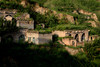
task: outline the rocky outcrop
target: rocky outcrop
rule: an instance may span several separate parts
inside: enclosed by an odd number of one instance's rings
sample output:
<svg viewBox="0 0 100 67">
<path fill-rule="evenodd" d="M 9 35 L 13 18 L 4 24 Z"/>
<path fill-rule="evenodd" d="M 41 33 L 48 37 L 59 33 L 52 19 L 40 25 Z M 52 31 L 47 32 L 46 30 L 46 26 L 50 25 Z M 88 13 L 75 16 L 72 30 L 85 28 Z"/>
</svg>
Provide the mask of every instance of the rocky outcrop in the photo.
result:
<svg viewBox="0 0 100 67">
<path fill-rule="evenodd" d="M 75 55 L 81 51 L 84 52 L 84 50 L 82 48 L 76 49 L 71 48 L 67 47 L 65 47 L 65 50 L 68 51 L 69 54 L 74 55 Z M 61 41 L 59 40 L 58 42 L 63 45 L 66 45 Z"/>
<path fill-rule="evenodd" d="M 37 2 L 33 8 L 35 12 L 39 13 L 44 15 L 45 14 L 49 11 L 49 9 L 41 7 L 40 7 L 38 3 Z"/>
<path fill-rule="evenodd" d="M 98 19 L 95 13 L 90 12 L 82 10 L 79 10 L 78 12 L 85 15 L 90 15 L 91 17 L 91 19 L 94 19 L 97 23 L 98 21 Z"/>
<path fill-rule="evenodd" d="M 65 18 L 69 21 L 74 24 L 74 17 L 70 15 L 66 15 Z"/>
<path fill-rule="evenodd" d="M 97 23 L 99 22 L 96 14 L 91 12 L 86 11 L 81 9 L 82 10 L 77 10 L 73 11 L 74 14 L 78 14 L 89 15 L 84 18 L 90 20 L 85 22 L 87 23 L 91 23 L 92 28 L 93 27 L 97 27 L 98 26 Z M 91 21 L 91 19 L 92 19 L 92 20 Z"/>
<path fill-rule="evenodd" d="M 91 15 L 92 13 L 87 11 L 81 10 L 79 10 L 79 13 L 87 15 Z"/>
<path fill-rule="evenodd" d="M 28 4 L 26 0 L 22 0 L 20 4 L 24 7 L 26 7 Z"/>
<path fill-rule="evenodd" d="M 74 20 L 73 16 L 65 14 L 60 13 L 58 14 L 57 15 L 55 10 L 54 13 L 55 11 L 55 16 L 59 17 L 57 18 L 61 20 L 63 17 L 67 23 L 67 20 L 72 23 L 74 24 L 75 21 Z"/>
<path fill-rule="evenodd" d="M 35 7 L 34 8 L 35 12 L 39 13 L 44 15 L 45 14 L 49 12 L 52 14 L 53 14 L 57 17 L 59 18 L 57 19 L 61 19 L 60 20 L 64 18 L 67 23 L 68 21 L 74 24 L 75 22 L 74 17 L 70 15 L 61 13 L 57 13 L 56 11 L 47 9 L 47 8 L 40 7 L 39 4 L 36 3 Z M 91 26 L 96 27 L 97 27 L 96 22 L 98 22 L 98 19 L 95 13 L 90 12 L 82 10 L 77 10 L 79 11 L 75 11 L 72 13 L 79 14 L 80 13 L 85 15 L 89 15 L 91 17 L 88 18 L 87 16 L 87 19 L 93 19 L 94 21 L 89 22 L 91 21 L 87 22 L 92 24 Z M 92 23 L 92 22 L 93 22 L 94 23 Z"/>
<path fill-rule="evenodd" d="M 68 54 L 74 55 L 80 52 L 80 51 L 84 52 L 84 50 L 82 48 L 76 49 L 71 48 L 67 47 L 64 48 L 70 53 Z"/>
<path fill-rule="evenodd" d="M 95 21 L 86 21 L 86 23 L 91 23 L 92 28 L 93 27 L 97 27 L 97 25 Z"/>
<path fill-rule="evenodd" d="M 65 22 L 67 20 L 72 23 L 74 23 L 74 19 L 73 16 L 67 14 L 59 13 L 55 12 L 57 11 L 47 9 L 47 8 L 40 7 L 39 4 L 36 3 L 35 7 L 33 8 L 35 12 L 45 15 L 44 14 L 51 12 L 49 13 L 56 15 L 54 16 L 58 17 L 58 19 L 66 18 L 64 19 L 66 19 Z"/>
<path fill-rule="evenodd" d="M 98 19 L 96 14 L 94 12 L 91 16 L 91 18 L 95 20 L 97 23 L 98 21 Z"/>
<path fill-rule="evenodd" d="M 61 13 L 57 13 L 56 11 L 48 9 L 49 8 L 45 8 L 38 5 L 40 4 L 36 3 L 35 3 L 33 7 L 32 5 L 32 10 L 34 10 L 34 11 L 43 15 L 47 14 L 48 13 L 53 14 L 57 17 L 58 17 L 59 20 L 64 19 L 65 22 L 69 22 L 68 21 L 74 24 L 75 22 L 75 20 L 73 16 L 67 14 Z M 88 19 L 92 19 L 95 20 L 90 22 L 90 20 L 88 23 L 91 23 L 91 26 L 96 27 L 97 27 L 96 22 L 99 22 L 97 17 L 95 13 L 90 12 L 80 9 L 82 10 L 76 10 L 72 13 L 77 14 L 81 14 L 88 15 L 90 16 L 86 18 Z M 28 4 L 26 0 L 22 0 L 24 1 L 21 1 L 21 5 L 25 7 L 26 5 L 27 7 L 27 3 Z"/>
</svg>

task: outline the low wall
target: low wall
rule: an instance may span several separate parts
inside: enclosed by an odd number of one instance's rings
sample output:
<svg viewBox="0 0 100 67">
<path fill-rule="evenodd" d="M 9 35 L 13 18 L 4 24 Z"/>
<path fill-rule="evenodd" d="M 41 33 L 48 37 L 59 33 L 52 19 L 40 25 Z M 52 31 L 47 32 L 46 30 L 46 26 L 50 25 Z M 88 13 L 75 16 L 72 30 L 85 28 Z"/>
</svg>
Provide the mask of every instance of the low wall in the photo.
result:
<svg viewBox="0 0 100 67">
<path fill-rule="evenodd" d="M 51 41 L 52 41 L 52 34 L 39 34 L 39 39 L 38 37 L 39 41 L 39 44 L 43 44 L 48 43 Z"/>
<path fill-rule="evenodd" d="M 60 37 L 65 37 L 66 36 L 65 33 L 67 32 L 63 31 L 54 31 L 53 30 L 52 35 L 58 35 Z"/>
</svg>

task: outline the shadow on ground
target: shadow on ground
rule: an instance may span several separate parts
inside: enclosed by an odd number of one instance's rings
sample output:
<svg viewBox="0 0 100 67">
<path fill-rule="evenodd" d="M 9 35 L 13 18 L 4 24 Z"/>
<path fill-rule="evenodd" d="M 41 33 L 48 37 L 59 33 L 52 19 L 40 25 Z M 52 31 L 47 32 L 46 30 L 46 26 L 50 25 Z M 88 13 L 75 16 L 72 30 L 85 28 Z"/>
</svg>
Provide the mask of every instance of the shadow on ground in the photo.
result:
<svg viewBox="0 0 100 67">
<path fill-rule="evenodd" d="M 76 57 L 74 57 L 70 55 L 69 54 L 68 52 L 63 50 L 60 48 L 55 47 L 53 48 L 48 49 L 50 48 L 44 48 L 40 49 L 38 45 L 36 49 L 31 49 L 27 47 L 31 44 L 25 43 L 26 44 L 22 43 L 24 44 L 16 43 L 5 43 L 7 44 L 3 43 L 0 43 L 0 67 L 95 67 L 95 65 L 94 64 L 90 64 L 90 62 L 89 62 L 84 59 L 79 59 Z"/>
</svg>

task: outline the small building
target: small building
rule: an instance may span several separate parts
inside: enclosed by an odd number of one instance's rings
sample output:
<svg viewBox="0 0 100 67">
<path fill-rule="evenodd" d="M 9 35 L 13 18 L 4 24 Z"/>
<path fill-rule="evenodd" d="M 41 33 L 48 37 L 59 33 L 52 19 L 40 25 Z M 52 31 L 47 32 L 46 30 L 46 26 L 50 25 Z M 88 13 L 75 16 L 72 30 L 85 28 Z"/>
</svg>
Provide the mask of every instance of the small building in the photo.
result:
<svg viewBox="0 0 100 67">
<path fill-rule="evenodd" d="M 16 18 L 17 22 L 17 27 L 25 28 L 30 29 L 34 29 L 34 20 L 31 19 L 29 14 L 27 13 L 25 13 Z"/>
<path fill-rule="evenodd" d="M 37 31 L 26 29 L 20 29 L 19 31 L 14 33 L 10 33 L 4 36 L 5 39 L 9 38 L 10 39 L 14 41 L 15 42 L 19 42 L 19 41 L 32 43 L 37 44 L 45 44 L 50 42 L 51 40 L 52 42 L 52 33 L 50 33 L 46 34 L 48 33 L 44 34 L 40 33 Z"/>
<path fill-rule="evenodd" d="M 52 34 L 50 33 L 46 34 L 48 33 L 43 34 L 38 32 L 39 31 L 28 31 L 26 35 L 26 41 L 31 42 L 37 44 L 41 44 L 50 43 L 48 42 L 52 41 Z"/>
<path fill-rule="evenodd" d="M 30 29 L 34 29 L 34 21 L 28 20 L 17 20 L 17 27 L 25 28 Z"/>
<path fill-rule="evenodd" d="M 34 29 L 34 20 L 30 18 L 30 14 L 26 13 L 22 13 L 17 17 L 14 16 L 17 14 L 17 10 L 11 10 L 5 9 L 7 10 L 0 10 L 0 18 L 4 18 L 4 20 L 8 21 L 12 21 L 14 18 L 17 22 L 16 26 L 18 27 L 30 29 Z"/>
<path fill-rule="evenodd" d="M 61 31 L 57 30 L 59 31 L 54 31 L 53 30 L 52 35 L 57 35 L 59 37 L 73 37 L 71 38 L 63 38 L 62 41 L 65 45 L 69 45 L 78 46 L 82 45 L 83 47 L 84 41 L 89 41 L 89 30 L 67 30 Z"/>
<path fill-rule="evenodd" d="M 89 30 L 67 30 L 61 31 L 57 30 L 59 31 L 53 31 L 52 34 L 54 35 L 58 35 L 58 37 L 63 37 L 70 36 L 77 40 L 77 42 L 79 42 L 88 41 L 89 39 L 88 40 L 89 36 Z"/>
</svg>

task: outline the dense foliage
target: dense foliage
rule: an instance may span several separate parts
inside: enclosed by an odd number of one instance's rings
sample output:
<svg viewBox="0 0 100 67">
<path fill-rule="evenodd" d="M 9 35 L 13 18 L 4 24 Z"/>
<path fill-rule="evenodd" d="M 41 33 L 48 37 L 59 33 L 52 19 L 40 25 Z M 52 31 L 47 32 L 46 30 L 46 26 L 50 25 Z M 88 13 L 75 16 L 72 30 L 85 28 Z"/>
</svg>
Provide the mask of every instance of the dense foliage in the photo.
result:
<svg viewBox="0 0 100 67">
<path fill-rule="evenodd" d="M 97 61 L 100 61 L 100 39 L 96 39 L 98 40 L 95 40 L 91 43 L 86 43 L 84 49 L 86 54 L 90 61 L 95 61 L 96 60 L 95 64 L 96 62 L 99 66 L 100 64 L 100 62 Z"/>
<path fill-rule="evenodd" d="M 22 12 L 26 12 L 24 11 L 28 9 L 23 8 L 22 5 L 20 5 L 17 3 L 13 1 L 9 2 L 11 1 L 5 2 L 7 1 L 0 1 L 0 8 L 4 9 L 8 8 L 9 9 L 16 9 Z"/>
<path fill-rule="evenodd" d="M 42 15 L 38 13 L 34 12 L 29 12 L 31 16 L 35 21 L 35 28 L 39 30 L 40 28 L 41 30 L 41 25 L 39 27 L 39 24 L 43 24 L 45 25 L 45 28 L 48 28 L 56 26 L 58 24 L 58 20 L 57 17 L 56 17 L 53 15 Z"/>
<path fill-rule="evenodd" d="M 1 17 L 0 19 L 0 35 L 3 35 L 10 32 L 10 33 L 13 32 L 17 31 L 18 29 L 16 26 L 16 20 L 14 19 L 11 21 L 5 21 L 7 20 L 4 21 Z"/>
<path fill-rule="evenodd" d="M 64 12 L 69 11 L 80 9 L 83 9 L 91 11 L 95 11 L 99 9 L 100 9 L 100 3 L 95 0 L 41 0 L 43 1 L 39 0 L 29 0 L 32 2 L 33 1 L 39 3 L 39 4 L 52 9 L 60 11 L 66 11 Z"/>
<path fill-rule="evenodd" d="M 67 66 L 72 67 L 76 66 L 74 67 L 92 67 L 96 65 L 91 63 L 90 62 L 85 60 L 86 59 L 80 59 L 76 57 L 69 55 L 69 53 L 64 50 L 63 47 L 58 46 L 60 47 L 52 46 L 54 45 L 60 45 L 58 44 L 54 44 L 52 45 L 52 44 L 49 45 L 47 44 L 43 46 L 44 45 L 34 45 L 26 43 L 17 43 L 10 42 L 6 43 L 0 43 L 0 51 L 4 51 L 2 52 L 0 52 L 0 56 L 1 54 L 0 59 L 1 59 L 0 62 L 0 64 L 1 62 L 0 67 L 4 67 L 4 65 L 8 66 L 9 67 L 34 67 L 32 66 L 39 67 L 65 67 Z M 29 46 L 33 45 L 32 46 L 32 47 Z"/>
<path fill-rule="evenodd" d="M 40 4 L 40 6 L 44 6 L 42 5 L 48 0 L 41 0 L 43 1 L 39 0 L 26 0 L 30 3 L 34 3 L 35 2 Z"/>
<path fill-rule="evenodd" d="M 100 2 L 99 2 L 96 0 L 41 0 L 43 1 L 39 0 L 30 0 L 30 2 L 36 2 L 40 4 L 40 5 L 48 8 L 51 9 L 61 12 L 67 13 L 71 13 L 75 10 L 77 10 L 82 9 L 87 11 L 94 12 L 97 14 L 98 18 L 100 18 L 100 11 L 99 13 L 100 7 Z"/>
</svg>

